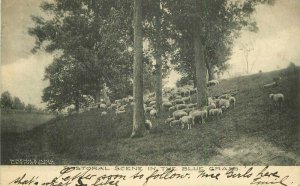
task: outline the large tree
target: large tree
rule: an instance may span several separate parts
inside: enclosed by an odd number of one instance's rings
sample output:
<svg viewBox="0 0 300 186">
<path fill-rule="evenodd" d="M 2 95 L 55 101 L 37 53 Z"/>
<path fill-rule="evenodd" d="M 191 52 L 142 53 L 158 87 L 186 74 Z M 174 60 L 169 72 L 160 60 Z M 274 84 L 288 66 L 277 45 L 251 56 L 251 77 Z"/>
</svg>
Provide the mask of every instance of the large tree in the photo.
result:
<svg viewBox="0 0 300 186">
<path fill-rule="evenodd" d="M 50 13 L 51 16 L 47 18 L 32 16 L 35 22 L 35 26 L 29 30 L 30 34 L 36 37 L 36 45 L 33 50 L 34 51 L 45 48 L 45 52 L 56 53 L 55 62 L 51 64 L 46 72 L 45 79 L 50 81 L 50 86 L 44 90 L 44 101 L 48 102 L 48 107 L 53 110 L 60 109 L 74 103 L 76 109 L 82 100 L 83 95 L 90 95 L 94 97 L 97 103 L 100 99 L 99 96 L 105 82 L 114 92 L 114 97 L 124 96 L 121 91 L 118 91 L 118 87 L 130 87 L 130 82 L 129 80 L 132 75 L 132 64 L 131 62 L 132 54 L 127 48 L 132 45 L 132 32 L 130 16 L 131 5 L 130 1 L 121 1 L 116 0 L 108 1 L 103 0 L 99 1 L 93 0 L 89 1 L 79 0 L 74 1 L 70 0 L 60 0 L 53 3 L 45 3 L 41 5 L 43 11 Z M 62 95 L 62 92 L 58 93 L 57 91 L 62 91 L 68 87 L 73 91 L 64 91 L 64 95 L 70 99 L 54 99 L 58 94 Z M 65 81 L 58 72 L 62 73 L 64 77 L 68 77 L 72 81 Z M 60 79 L 60 82 L 50 80 L 50 77 L 54 79 Z"/>
<path fill-rule="evenodd" d="M 251 25 L 255 27 L 255 24 L 251 21 L 250 16 L 253 11 L 256 4 L 266 1 L 262 0 L 252 1 L 238 1 L 216 0 L 201 0 L 187 1 L 174 0 L 169 2 L 168 0 L 167 7 L 173 19 L 174 24 L 178 33 L 175 39 L 178 47 L 178 51 L 174 58 L 175 62 L 178 66 L 178 69 L 195 80 L 195 84 L 197 88 L 197 104 L 198 108 L 206 104 L 207 100 L 206 85 L 208 71 L 211 75 L 213 67 L 217 66 L 224 70 L 227 67 L 226 62 L 231 53 L 232 41 L 238 34 L 241 28 Z"/>
<path fill-rule="evenodd" d="M 145 122 L 143 102 L 143 45 L 142 22 L 142 1 L 140 0 L 134 0 L 134 13 L 133 17 L 134 23 L 134 60 L 133 73 L 134 71 L 133 88 L 134 105 L 133 112 L 133 127 L 131 137 L 138 137 L 143 136 L 143 133 L 145 129 Z"/>
</svg>

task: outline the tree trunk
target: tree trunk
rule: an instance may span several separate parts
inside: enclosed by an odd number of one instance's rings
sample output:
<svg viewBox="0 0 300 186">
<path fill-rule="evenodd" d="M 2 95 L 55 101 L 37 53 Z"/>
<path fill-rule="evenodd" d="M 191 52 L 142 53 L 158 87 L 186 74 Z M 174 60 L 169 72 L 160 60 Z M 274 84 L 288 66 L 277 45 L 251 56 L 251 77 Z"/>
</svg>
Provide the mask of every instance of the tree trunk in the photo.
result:
<svg viewBox="0 0 300 186">
<path fill-rule="evenodd" d="M 214 75 L 212 67 L 208 64 L 205 66 L 207 67 L 208 75 L 208 79 L 209 81 L 214 79 Z"/>
<path fill-rule="evenodd" d="M 104 100 L 106 105 L 109 106 L 111 105 L 111 102 L 109 96 L 107 94 L 107 89 L 108 89 L 105 85 L 103 89 L 103 94 Z"/>
<path fill-rule="evenodd" d="M 143 53 L 142 36 L 142 1 L 140 0 L 134 0 L 134 61 L 133 72 L 134 76 L 133 89 L 134 104 L 133 115 L 133 128 L 132 132 L 131 137 L 142 137 L 145 129 L 145 121 L 143 103 L 143 64 L 142 57 Z"/>
<path fill-rule="evenodd" d="M 156 106 L 158 113 L 159 114 L 162 109 L 162 61 L 161 56 L 157 56 L 156 59 L 156 64 L 157 62 L 156 67 L 157 67 L 156 72 Z"/>
<path fill-rule="evenodd" d="M 199 37 L 200 32 L 199 31 L 195 31 L 194 38 L 194 42 L 195 62 L 196 75 L 197 95 L 197 108 L 199 108 L 199 109 L 207 104 L 207 89 L 206 85 L 207 79 L 207 70 L 206 65 L 204 59 L 204 48 L 202 42 L 201 44 L 200 35 Z"/>
<path fill-rule="evenodd" d="M 79 112 L 80 104 L 78 100 L 75 100 L 75 111 L 78 112 Z"/>
<path fill-rule="evenodd" d="M 95 93 L 95 97 L 94 95 L 95 101 L 95 103 L 99 103 L 100 101 L 100 94 L 101 94 L 100 90 L 96 90 Z"/>
</svg>

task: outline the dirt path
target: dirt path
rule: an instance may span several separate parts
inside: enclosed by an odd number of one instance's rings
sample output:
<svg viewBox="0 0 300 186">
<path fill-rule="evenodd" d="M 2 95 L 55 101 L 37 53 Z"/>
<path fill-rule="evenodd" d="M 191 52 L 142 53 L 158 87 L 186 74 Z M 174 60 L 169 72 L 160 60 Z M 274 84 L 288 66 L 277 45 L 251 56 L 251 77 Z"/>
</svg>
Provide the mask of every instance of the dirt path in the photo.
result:
<svg viewBox="0 0 300 186">
<path fill-rule="evenodd" d="M 287 152 L 265 141 L 259 137 L 248 137 L 242 136 L 239 140 L 232 143 L 226 148 L 222 149 L 218 149 L 219 154 L 211 158 L 209 164 L 212 165 L 282 165 L 287 164 L 300 166 L 300 156 L 292 152 Z"/>
</svg>

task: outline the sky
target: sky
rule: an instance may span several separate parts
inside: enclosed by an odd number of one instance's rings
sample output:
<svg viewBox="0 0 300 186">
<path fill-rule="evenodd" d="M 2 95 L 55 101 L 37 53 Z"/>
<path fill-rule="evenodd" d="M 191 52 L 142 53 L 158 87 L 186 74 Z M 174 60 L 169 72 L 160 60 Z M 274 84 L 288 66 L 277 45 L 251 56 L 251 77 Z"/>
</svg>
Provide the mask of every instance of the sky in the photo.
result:
<svg viewBox="0 0 300 186">
<path fill-rule="evenodd" d="M 50 54 L 42 53 L 32 54 L 30 51 L 34 45 L 35 39 L 27 34 L 28 27 L 34 26 L 29 15 L 37 15 L 41 13 L 39 9 L 40 0 L 1 0 L 1 55 L 0 88 L 1 92 L 8 90 L 12 95 L 20 97 L 26 103 L 31 103 L 43 108 L 45 104 L 41 102 L 42 90 L 49 84 L 43 78 L 45 67 L 51 63 L 53 58 Z M 300 0 L 277 0 L 276 4 L 272 6 L 261 5 L 257 7 L 256 11 L 252 16 L 257 22 L 259 29 L 258 33 L 251 33 L 247 31 L 243 31 L 240 38 L 235 41 L 233 50 L 233 54 L 229 60 L 230 68 L 224 77 L 231 77 L 245 74 L 246 70 L 245 56 L 242 50 L 243 46 L 249 50 L 248 57 L 250 73 L 257 73 L 260 69 L 264 72 L 285 68 L 290 62 L 294 62 L 296 65 L 300 65 Z M 179 76 L 176 72 L 172 72 L 168 80 L 168 86 L 174 86 L 175 83 Z"/>
</svg>

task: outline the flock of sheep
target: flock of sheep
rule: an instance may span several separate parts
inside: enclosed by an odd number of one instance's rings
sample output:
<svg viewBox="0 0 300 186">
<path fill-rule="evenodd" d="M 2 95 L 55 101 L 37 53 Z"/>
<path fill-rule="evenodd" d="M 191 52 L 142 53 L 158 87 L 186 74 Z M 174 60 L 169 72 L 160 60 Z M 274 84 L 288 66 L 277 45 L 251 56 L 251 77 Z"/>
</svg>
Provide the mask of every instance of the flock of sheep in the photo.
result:
<svg viewBox="0 0 300 186">
<path fill-rule="evenodd" d="M 162 106 L 162 110 L 169 113 L 169 117 L 165 120 L 165 124 L 169 125 L 170 127 L 179 126 L 183 129 L 185 128 L 190 129 L 196 124 L 205 123 L 208 117 L 215 117 L 217 118 L 221 116 L 224 111 L 230 108 L 234 108 L 236 103 L 236 98 L 229 94 L 224 94 L 220 96 L 212 97 L 208 97 L 207 105 L 201 108 L 197 108 L 197 104 L 192 102 L 191 96 L 197 93 L 197 89 L 190 86 L 185 86 L 178 88 L 167 88 L 163 89 L 163 101 Z M 154 92 L 144 96 L 144 105 L 145 117 L 148 118 L 145 122 L 146 129 L 150 130 L 152 128 L 152 124 L 151 120 L 157 119 L 159 115 L 159 111 L 156 107 L 156 98 Z M 101 115 L 107 115 L 107 111 L 114 111 L 116 115 L 126 113 L 126 107 L 129 105 L 133 106 L 134 100 L 132 96 L 128 96 L 121 99 L 115 100 L 112 104 L 107 106 L 104 102 L 97 106 L 102 110 Z M 281 107 L 284 101 L 284 96 L 281 92 L 276 94 L 270 94 L 269 97 L 272 101 L 275 107 Z M 272 83 L 264 85 L 264 88 L 272 87 L 277 86 L 281 78 L 280 77 L 274 78 Z M 207 86 L 211 86 L 218 85 L 220 81 L 214 80 L 208 82 Z"/>
</svg>

